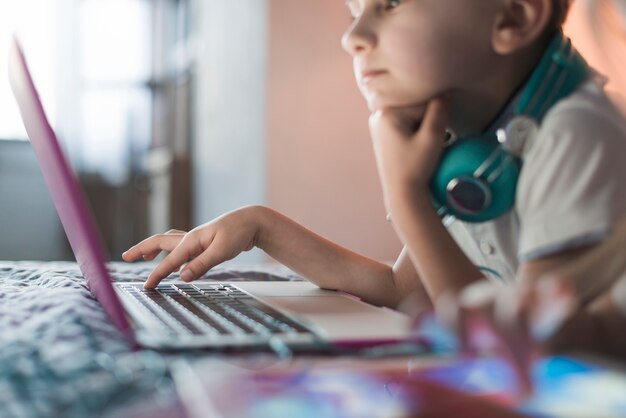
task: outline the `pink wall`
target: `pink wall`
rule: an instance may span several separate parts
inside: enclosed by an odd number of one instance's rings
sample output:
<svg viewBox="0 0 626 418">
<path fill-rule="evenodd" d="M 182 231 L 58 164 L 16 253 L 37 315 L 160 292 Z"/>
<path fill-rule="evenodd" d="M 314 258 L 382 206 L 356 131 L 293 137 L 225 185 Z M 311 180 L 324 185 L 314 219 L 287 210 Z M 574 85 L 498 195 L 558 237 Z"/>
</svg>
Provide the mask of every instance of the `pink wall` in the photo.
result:
<svg viewBox="0 0 626 418">
<path fill-rule="evenodd" d="M 341 49 L 340 38 L 350 20 L 343 1 L 331 0 L 299 1 L 289 0 L 270 0 L 269 4 L 269 41 L 267 131 L 267 204 L 295 219 L 317 232 L 345 246 L 379 260 L 394 260 L 401 247 L 390 225 L 386 222 L 381 192 L 367 128 L 368 111 L 356 87 L 352 73 L 351 58 Z"/>
<path fill-rule="evenodd" d="M 609 76 L 610 81 L 607 88 L 614 91 L 619 91 L 622 96 L 626 96 L 626 37 L 626 16 L 620 16 L 610 0 L 595 0 L 591 2 L 587 0 L 576 0 L 573 4 L 569 18 L 566 24 L 565 31 L 572 39 L 574 44 L 592 66 L 605 75 Z M 596 6 L 592 11 L 587 8 L 590 3 Z M 590 15 L 595 23 L 590 20 Z"/>
</svg>

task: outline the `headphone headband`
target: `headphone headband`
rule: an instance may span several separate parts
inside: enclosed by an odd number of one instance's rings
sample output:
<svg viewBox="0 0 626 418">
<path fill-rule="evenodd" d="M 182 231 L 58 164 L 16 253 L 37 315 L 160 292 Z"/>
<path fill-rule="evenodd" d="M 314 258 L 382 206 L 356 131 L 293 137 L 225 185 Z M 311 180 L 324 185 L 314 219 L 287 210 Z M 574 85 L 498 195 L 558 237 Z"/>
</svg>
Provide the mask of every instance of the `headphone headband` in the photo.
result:
<svg viewBox="0 0 626 418">
<path fill-rule="evenodd" d="M 521 94 L 520 100 L 514 112 L 515 116 L 526 115 L 540 122 L 548 111 L 556 102 L 572 93 L 589 75 L 588 65 L 583 58 L 573 47 L 570 40 L 559 31 L 551 41 L 546 51 L 543 55 L 538 65 L 532 74 Z"/>
</svg>

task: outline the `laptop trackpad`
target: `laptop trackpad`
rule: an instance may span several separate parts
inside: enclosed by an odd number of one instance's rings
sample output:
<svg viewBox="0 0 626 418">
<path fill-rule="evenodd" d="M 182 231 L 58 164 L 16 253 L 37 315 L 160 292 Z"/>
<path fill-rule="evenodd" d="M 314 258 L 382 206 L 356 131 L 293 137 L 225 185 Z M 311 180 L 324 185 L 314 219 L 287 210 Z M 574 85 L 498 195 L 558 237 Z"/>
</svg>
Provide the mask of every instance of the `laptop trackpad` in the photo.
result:
<svg viewBox="0 0 626 418">
<path fill-rule="evenodd" d="M 233 282 L 232 284 L 241 289 L 250 293 L 255 296 L 261 297 L 270 296 L 316 296 L 340 296 L 336 291 L 322 289 L 310 282 L 305 281 L 291 282 L 275 282 Z"/>
<path fill-rule="evenodd" d="M 380 308 L 337 294 L 333 296 L 301 297 L 284 296 L 263 297 L 259 298 L 275 307 L 293 315 L 310 326 L 320 335 L 332 341 L 369 341 L 400 340 L 406 338 L 410 324 L 409 318 L 395 311 Z"/>
<path fill-rule="evenodd" d="M 406 338 L 410 325 L 410 321 L 408 317 L 392 310 L 378 308 L 335 291 L 324 290 L 309 282 L 237 282 L 237 286 L 278 309 L 293 315 L 316 330 L 320 335 L 332 341 L 366 341 L 399 340 Z"/>
<path fill-rule="evenodd" d="M 332 296 L 301 297 L 280 296 L 282 297 L 260 297 L 271 305 L 298 315 L 308 315 L 330 316 L 352 314 L 377 313 L 381 310 L 372 306 L 338 295 Z"/>
</svg>

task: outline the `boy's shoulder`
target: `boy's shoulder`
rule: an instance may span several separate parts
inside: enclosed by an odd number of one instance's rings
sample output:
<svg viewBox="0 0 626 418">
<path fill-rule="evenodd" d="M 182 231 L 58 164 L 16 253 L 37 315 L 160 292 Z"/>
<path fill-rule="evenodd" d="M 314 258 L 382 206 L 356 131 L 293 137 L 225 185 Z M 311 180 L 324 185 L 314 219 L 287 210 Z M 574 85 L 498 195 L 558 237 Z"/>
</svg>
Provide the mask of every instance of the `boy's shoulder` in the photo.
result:
<svg viewBox="0 0 626 418">
<path fill-rule="evenodd" d="M 561 131 L 581 130 L 585 132 L 594 131 L 599 133 L 607 130 L 611 131 L 617 130 L 623 134 L 626 130 L 626 120 L 616 105 L 616 100 L 621 100 L 616 92 L 608 92 L 605 88 L 607 81 L 605 77 L 594 71 L 591 77 L 569 96 L 558 102 L 546 115 L 543 121 L 541 129 L 545 133 L 551 133 Z"/>
<path fill-rule="evenodd" d="M 613 98 L 605 90 L 606 78 L 594 72 L 592 77 L 571 94 L 554 105 L 546 114 L 542 122 L 537 135 L 525 145 L 523 156 L 524 164 L 537 159 L 555 161 L 558 154 L 570 161 L 574 154 L 589 155 L 593 150 L 602 148 L 604 152 L 621 154 L 626 153 L 626 119 L 615 103 Z"/>
</svg>

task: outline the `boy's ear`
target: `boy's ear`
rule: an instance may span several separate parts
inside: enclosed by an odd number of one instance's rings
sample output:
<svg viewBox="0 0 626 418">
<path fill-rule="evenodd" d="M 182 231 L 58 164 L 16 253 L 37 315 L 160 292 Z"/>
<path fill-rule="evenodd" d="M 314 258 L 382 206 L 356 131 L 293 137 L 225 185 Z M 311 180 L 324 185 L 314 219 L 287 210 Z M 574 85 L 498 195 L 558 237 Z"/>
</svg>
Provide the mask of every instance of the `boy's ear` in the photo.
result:
<svg viewBox="0 0 626 418">
<path fill-rule="evenodd" d="M 492 37 L 492 45 L 495 52 L 503 55 L 507 55 L 530 44 L 544 33 L 552 17 L 553 11 L 553 0 L 501 0 L 502 5 L 500 13 L 496 17 Z"/>
</svg>

